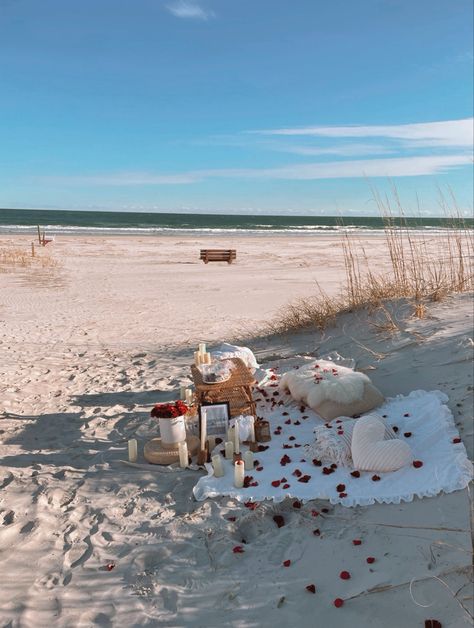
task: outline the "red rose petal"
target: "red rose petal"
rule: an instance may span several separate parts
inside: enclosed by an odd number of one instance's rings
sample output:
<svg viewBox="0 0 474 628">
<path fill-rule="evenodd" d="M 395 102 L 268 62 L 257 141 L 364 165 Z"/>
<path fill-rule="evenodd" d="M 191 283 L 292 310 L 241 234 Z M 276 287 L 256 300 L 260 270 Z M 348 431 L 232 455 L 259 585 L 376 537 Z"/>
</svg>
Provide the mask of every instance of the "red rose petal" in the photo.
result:
<svg viewBox="0 0 474 628">
<path fill-rule="evenodd" d="M 375 558 L 373 557 L 367 557 L 366 562 L 369 564 L 373 564 L 375 562 Z"/>
<path fill-rule="evenodd" d="M 293 423 L 293 424 L 297 426 L 301 424 L 299 420 L 298 420 Z"/>
<path fill-rule="evenodd" d="M 288 425 L 291 424 L 291 420 L 289 419 L 285 421 L 286 422 L 284 423 Z"/>
<path fill-rule="evenodd" d="M 373 480 L 371 481 L 379 481 L 381 479 L 380 476 L 379 476 L 375 474 L 376 475 L 373 475 L 371 479 Z"/>
<path fill-rule="evenodd" d="M 256 471 L 260 471 L 259 472 L 263 470 L 263 466 L 258 466 L 257 468 L 256 466 Z"/>
<path fill-rule="evenodd" d="M 300 509 L 302 505 L 298 500 L 295 500 L 292 505 L 293 505 L 293 508 L 298 509 Z"/>
<path fill-rule="evenodd" d="M 283 489 L 287 489 L 291 486 L 287 483 L 283 485 Z"/>
<path fill-rule="evenodd" d="M 315 510 L 312 510 L 311 513 L 312 516 L 315 517 L 319 516 L 319 512 Z"/>
<path fill-rule="evenodd" d="M 349 572 L 347 571 L 342 571 L 340 574 L 340 578 L 344 580 L 347 580 L 351 578 L 351 576 Z"/>
<path fill-rule="evenodd" d="M 321 534 L 319 529 L 315 529 L 314 531 L 313 529 L 313 535 L 317 536 L 321 536 L 319 535 Z"/>
<path fill-rule="evenodd" d="M 462 442 L 461 438 L 453 438 L 453 441 L 451 441 L 455 444 L 458 444 Z"/>
<path fill-rule="evenodd" d="M 282 416 L 288 416 L 288 412 L 284 412 L 283 411 Z"/>
<path fill-rule="evenodd" d="M 283 527 L 285 525 L 285 521 L 282 515 L 274 515 L 273 518 L 273 520 L 279 528 Z"/>
<path fill-rule="evenodd" d="M 413 463 L 413 465 L 415 468 L 419 468 L 423 466 L 423 462 L 420 460 L 414 460 Z"/>
<path fill-rule="evenodd" d="M 339 498 L 342 498 L 340 499 L 347 497 L 347 493 L 343 492 L 340 492 L 339 494 Z"/>
<path fill-rule="evenodd" d="M 234 547 L 232 551 L 234 552 L 232 553 L 244 553 L 245 550 L 244 550 L 242 546 L 238 545 Z"/>
<path fill-rule="evenodd" d="M 311 478 L 311 476 L 309 475 L 304 475 L 298 479 L 298 482 L 304 483 L 308 483 Z"/>
<path fill-rule="evenodd" d="M 352 472 L 351 471 L 350 475 L 355 478 L 359 478 L 361 474 L 360 473 L 358 470 L 356 470 Z"/>
<path fill-rule="evenodd" d="M 340 598 L 336 598 L 333 603 L 336 608 L 339 608 L 343 606 L 344 602 L 344 600 Z"/>
<path fill-rule="evenodd" d="M 300 477 L 302 476 L 302 472 L 298 469 L 295 469 L 295 470 L 292 475 L 297 476 L 295 477 Z"/>
<path fill-rule="evenodd" d="M 280 480 L 276 480 L 271 482 L 271 485 L 276 488 L 280 486 L 281 483 Z"/>
<path fill-rule="evenodd" d="M 412 432 L 406 432 L 402 435 L 404 435 L 404 437 L 408 438 L 412 436 Z"/>
<path fill-rule="evenodd" d="M 283 566 L 285 567 L 289 567 L 291 564 L 291 560 L 288 559 L 283 562 Z"/>
<path fill-rule="evenodd" d="M 410 414 L 408 413 L 406 413 L 402 416 L 406 417 L 410 417 Z"/>
<path fill-rule="evenodd" d="M 306 590 L 311 593 L 315 594 L 316 592 L 316 588 L 314 584 L 311 584 L 306 586 Z"/>
<path fill-rule="evenodd" d="M 115 564 L 113 563 L 108 563 L 106 566 L 107 571 L 111 571 L 115 568 Z"/>
<path fill-rule="evenodd" d="M 346 488 L 344 484 L 341 483 L 337 485 L 336 490 L 337 492 L 341 492 L 345 491 L 345 487 Z"/>
<path fill-rule="evenodd" d="M 354 539 L 352 542 L 354 546 L 358 546 L 362 544 L 362 541 L 359 539 Z"/>
<path fill-rule="evenodd" d="M 292 441 L 296 440 L 295 436 L 291 436 L 287 439 L 290 441 Z"/>
<path fill-rule="evenodd" d="M 333 469 L 337 469 L 338 467 L 339 466 L 335 463 L 333 463 L 329 466 Z"/>
</svg>

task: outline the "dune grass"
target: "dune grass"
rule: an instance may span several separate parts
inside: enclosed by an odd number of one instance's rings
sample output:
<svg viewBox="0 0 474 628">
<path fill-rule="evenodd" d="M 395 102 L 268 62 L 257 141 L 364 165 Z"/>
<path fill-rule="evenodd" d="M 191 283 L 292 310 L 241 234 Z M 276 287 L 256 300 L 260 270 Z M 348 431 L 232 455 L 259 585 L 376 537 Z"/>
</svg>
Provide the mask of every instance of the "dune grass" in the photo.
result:
<svg viewBox="0 0 474 628">
<path fill-rule="evenodd" d="M 33 256 L 30 248 L 22 248 L 14 246 L 5 246 L 0 247 L 0 272 L 11 272 L 19 269 L 34 268 L 53 268 L 57 266 L 57 262 L 49 253 L 42 250 L 38 246 L 35 250 L 35 255 Z"/>
<path fill-rule="evenodd" d="M 383 198 L 373 189 L 373 195 L 384 223 L 385 251 L 389 260 L 389 271 L 380 272 L 371 265 L 363 243 L 358 237 L 346 232 L 341 235 L 341 244 L 344 258 L 345 276 L 338 296 L 329 296 L 319 285 L 314 296 L 295 301 L 282 308 L 270 325 L 269 331 L 273 333 L 284 333 L 312 327 L 322 330 L 334 323 L 340 314 L 363 309 L 374 310 L 382 307 L 386 300 L 403 298 L 413 302 L 413 315 L 422 318 L 426 315 L 426 302 L 439 301 L 450 294 L 468 292 L 474 290 L 474 231 L 467 226 L 458 209 L 453 195 L 448 199 L 440 192 L 440 203 L 446 217 L 443 232 L 434 236 L 408 226 L 397 191 L 393 189 L 392 198 Z M 387 317 L 384 331 L 395 330 L 396 324 Z"/>
</svg>

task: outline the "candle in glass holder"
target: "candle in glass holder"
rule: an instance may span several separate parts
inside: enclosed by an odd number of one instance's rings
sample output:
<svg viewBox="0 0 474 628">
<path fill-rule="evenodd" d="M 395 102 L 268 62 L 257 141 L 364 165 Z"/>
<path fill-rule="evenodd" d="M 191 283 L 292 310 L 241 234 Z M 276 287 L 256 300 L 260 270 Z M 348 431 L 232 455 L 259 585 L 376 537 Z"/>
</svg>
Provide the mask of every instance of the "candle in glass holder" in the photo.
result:
<svg viewBox="0 0 474 628">
<path fill-rule="evenodd" d="M 185 393 L 185 401 L 187 405 L 192 405 L 193 401 L 193 393 L 192 389 L 188 388 L 186 388 Z"/>
<path fill-rule="evenodd" d="M 240 444 L 239 425 L 237 419 L 235 420 L 234 435 L 234 452 L 237 454 L 241 453 L 240 452 Z"/>
<path fill-rule="evenodd" d="M 244 453 L 243 458 L 244 463 L 245 467 L 245 470 L 252 470 L 254 467 L 254 458 L 253 453 L 249 450 Z"/>
<path fill-rule="evenodd" d="M 186 468 L 188 465 L 188 450 L 187 443 L 188 442 L 184 441 L 178 444 L 179 459 L 179 463 L 181 468 Z"/>
<path fill-rule="evenodd" d="M 244 484 L 245 470 L 245 466 L 243 460 L 237 460 L 234 465 L 234 486 L 237 488 L 242 488 Z"/>
<path fill-rule="evenodd" d="M 181 400 L 185 400 L 186 396 L 186 386 L 180 386 L 180 398 Z"/>
<path fill-rule="evenodd" d="M 225 458 L 228 459 L 233 459 L 234 449 L 234 445 L 232 441 L 227 441 L 225 444 Z"/>
<path fill-rule="evenodd" d="M 255 442 L 255 426 L 254 424 L 255 420 L 253 417 L 250 426 L 250 430 L 249 441 L 251 442 Z"/>
<path fill-rule="evenodd" d="M 199 343 L 198 350 L 199 353 L 202 354 L 206 353 L 206 343 Z"/>
<path fill-rule="evenodd" d="M 130 462 L 136 462 L 138 457 L 137 440 L 135 439 L 130 439 L 128 442 L 128 457 Z"/>
<path fill-rule="evenodd" d="M 214 476 L 216 477 L 220 477 L 224 476 L 225 473 L 220 454 L 219 454 L 212 456 L 211 460 L 213 469 L 214 471 Z"/>
<path fill-rule="evenodd" d="M 194 360 L 195 366 L 199 366 L 201 362 L 200 359 L 201 354 L 197 351 L 195 352 L 194 353 Z"/>
<path fill-rule="evenodd" d="M 210 452 L 212 452 L 216 445 L 216 437 L 214 436 L 209 436 L 208 439 L 208 448 Z"/>
</svg>

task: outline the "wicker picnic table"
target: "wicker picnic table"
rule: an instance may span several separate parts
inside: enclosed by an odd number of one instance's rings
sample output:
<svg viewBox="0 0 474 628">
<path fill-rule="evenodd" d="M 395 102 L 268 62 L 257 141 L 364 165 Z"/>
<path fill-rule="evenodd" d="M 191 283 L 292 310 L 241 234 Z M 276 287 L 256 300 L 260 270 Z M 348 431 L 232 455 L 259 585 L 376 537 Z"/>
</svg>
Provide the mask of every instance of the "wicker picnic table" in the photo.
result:
<svg viewBox="0 0 474 628">
<path fill-rule="evenodd" d="M 196 394 L 196 399 L 199 404 L 204 403 L 216 403 L 225 401 L 229 402 L 231 416 L 235 416 L 246 413 L 251 414 L 256 418 L 256 407 L 253 397 L 253 387 L 256 383 L 256 381 L 244 362 L 239 358 L 230 358 L 234 365 L 229 379 L 225 381 L 216 383 L 210 383 L 204 382 L 202 375 L 198 368 L 193 364 L 191 368 Z"/>
</svg>

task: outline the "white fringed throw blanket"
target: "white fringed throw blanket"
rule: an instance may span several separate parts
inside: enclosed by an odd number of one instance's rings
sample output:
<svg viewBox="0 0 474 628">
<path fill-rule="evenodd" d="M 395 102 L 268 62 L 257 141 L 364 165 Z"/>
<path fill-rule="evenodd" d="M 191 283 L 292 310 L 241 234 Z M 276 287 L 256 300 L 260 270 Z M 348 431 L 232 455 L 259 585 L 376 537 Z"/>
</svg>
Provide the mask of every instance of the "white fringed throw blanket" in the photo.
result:
<svg viewBox="0 0 474 628">
<path fill-rule="evenodd" d="M 413 391 L 408 395 L 387 399 L 383 406 L 377 409 L 377 413 L 385 416 L 388 425 L 396 430 L 397 437 L 409 442 L 414 458 L 414 463 L 395 472 L 383 473 L 359 472 L 351 467 L 337 465 L 335 469 L 316 458 L 314 462 L 305 453 L 304 446 L 314 442 L 314 426 L 324 424 L 311 409 L 291 403 L 289 398 L 278 391 L 279 375 L 270 370 L 262 381 L 255 398 L 259 399 L 257 414 L 271 420 L 272 440 L 263 446 L 264 450 L 253 455 L 258 462 L 253 470 L 245 473 L 253 479 L 247 480 L 248 488 L 236 489 L 233 485 L 233 464 L 224 459 L 225 477 L 215 478 L 212 474 L 212 467 L 208 466 L 209 475 L 202 477 L 194 488 L 194 494 L 197 500 L 225 495 L 243 502 L 256 502 L 268 499 L 279 502 L 288 497 L 304 501 L 318 498 L 327 499 L 333 504 L 340 503 L 346 506 L 367 505 L 375 503 L 398 503 L 418 497 L 434 496 L 443 491 L 447 493 L 465 488 L 472 477 L 472 467 L 453 421 L 453 417 L 447 405 L 448 397 L 440 391 Z"/>
</svg>

